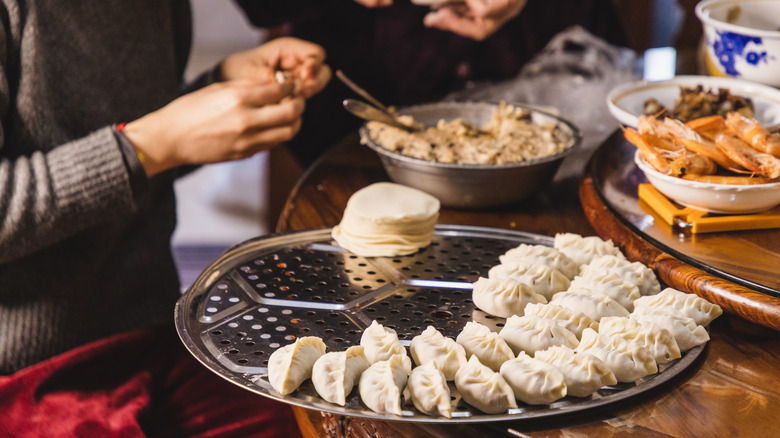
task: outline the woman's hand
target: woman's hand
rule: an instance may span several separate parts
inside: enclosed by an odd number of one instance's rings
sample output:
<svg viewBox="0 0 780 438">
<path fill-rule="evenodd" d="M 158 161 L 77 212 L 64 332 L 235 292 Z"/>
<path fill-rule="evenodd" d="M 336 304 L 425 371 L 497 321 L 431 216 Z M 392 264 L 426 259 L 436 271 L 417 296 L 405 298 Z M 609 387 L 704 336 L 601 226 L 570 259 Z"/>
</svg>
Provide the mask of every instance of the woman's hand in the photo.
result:
<svg viewBox="0 0 780 438">
<path fill-rule="evenodd" d="M 446 3 L 425 16 L 424 21 L 425 26 L 448 31 L 477 40 L 484 40 L 498 30 L 508 21 L 518 15 L 525 5 L 527 0 L 465 0 L 461 2 Z"/>
<path fill-rule="evenodd" d="M 286 71 L 293 76 L 296 83 L 296 91 L 306 100 L 324 88 L 331 76 L 330 68 L 324 63 L 326 55 L 324 49 L 319 45 L 292 37 L 275 38 L 256 48 L 231 55 L 222 62 L 220 68 L 220 76 L 222 80 L 229 81 L 239 79 L 272 80 L 278 70 Z"/>
<path fill-rule="evenodd" d="M 181 97 L 160 109 L 128 124 L 123 131 L 138 152 L 146 172 L 150 176 L 167 169 L 185 164 L 203 164 L 234 160 L 245 158 L 293 138 L 300 128 L 302 113 L 304 109 L 304 97 L 293 95 L 294 86 L 292 82 L 279 83 L 272 79 L 238 80 L 216 83 Z"/>
</svg>

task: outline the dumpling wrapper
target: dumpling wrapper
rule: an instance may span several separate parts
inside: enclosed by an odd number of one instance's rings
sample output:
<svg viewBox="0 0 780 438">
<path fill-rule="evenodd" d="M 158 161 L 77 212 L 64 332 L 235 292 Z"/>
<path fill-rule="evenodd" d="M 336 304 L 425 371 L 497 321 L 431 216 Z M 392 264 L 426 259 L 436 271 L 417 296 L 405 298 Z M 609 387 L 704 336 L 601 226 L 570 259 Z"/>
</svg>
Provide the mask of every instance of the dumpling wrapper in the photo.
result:
<svg viewBox="0 0 780 438">
<path fill-rule="evenodd" d="M 576 335 L 579 340 L 581 338 L 582 332 L 585 328 L 591 328 L 598 331 L 599 323 L 583 313 L 565 307 L 552 304 L 528 304 L 525 309 L 525 315 L 534 315 L 546 319 L 552 320 L 569 330 Z"/>
<path fill-rule="evenodd" d="M 364 404 L 373 411 L 381 414 L 390 413 L 402 416 L 401 399 L 408 380 L 409 371 L 402 355 L 395 355 L 389 359 L 374 363 L 361 374 L 358 387 L 359 393 Z"/>
<path fill-rule="evenodd" d="M 567 395 L 567 388 L 564 376 L 561 371 L 549 363 L 535 359 L 524 353 L 520 353 L 516 358 L 506 362 L 501 366 L 500 373 L 512 389 L 516 399 L 531 405 L 549 404 Z"/>
<path fill-rule="evenodd" d="M 630 313 L 622 306 L 617 302 L 608 296 L 589 289 L 571 289 L 555 294 L 549 304 L 559 305 L 584 314 L 593 320 L 598 322 L 602 317 L 609 316 L 620 316 L 627 317 Z"/>
<path fill-rule="evenodd" d="M 570 286 L 570 290 L 583 289 L 589 289 L 608 296 L 617 302 L 629 312 L 633 311 L 635 300 L 641 297 L 638 287 L 635 285 L 626 281 L 621 277 L 613 273 L 606 272 L 596 273 L 591 272 L 586 275 L 580 275 L 572 280 Z"/>
<path fill-rule="evenodd" d="M 298 338 L 292 343 L 279 348 L 271 354 L 268 364 L 268 379 L 273 388 L 284 396 L 296 390 L 303 382 L 311 377 L 314 363 L 326 352 L 326 346 L 321 338 L 312 336 Z"/>
<path fill-rule="evenodd" d="M 394 355 L 399 354 L 405 356 L 409 361 L 405 348 L 398 339 L 397 332 L 391 328 L 387 328 L 380 324 L 374 319 L 371 325 L 363 331 L 360 341 L 360 345 L 364 347 L 365 356 L 370 364 L 383 360 L 387 360 Z"/>
<path fill-rule="evenodd" d="M 543 296 L 532 289 L 531 286 L 511 278 L 490 278 L 480 277 L 473 285 L 472 296 L 472 300 L 477 307 L 487 313 L 505 318 L 515 315 L 523 315 L 526 305 L 530 303 L 547 303 L 547 299 Z"/>
<path fill-rule="evenodd" d="M 578 234 L 572 233 L 557 233 L 554 238 L 554 247 L 565 254 L 576 263 L 579 265 L 586 265 L 596 258 L 605 255 L 612 255 L 620 257 L 624 257 L 619 248 L 610 240 L 604 240 L 597 236 L 590 236 L 584 237 Z"/>
<path fill-rule="evenodd" d="M 617 336 L 596 333 L 593 329 L 586 329 L 583 333 L 581 342 L 575 350 L 578 354 L 583 352 L 594 355 L 603 361 L 612 371 L 619 382 L 634 382 L 645 376 L 657 373 L 658 369 L 655 359 L 649 349 L 637 342 L 629 341 Z"/>
<path fill-rule="evenodd" d="M 488 273 L 488 278 L 493 279 L 498 279 L 509 278 L 528 285 L 533 291 L 543 296 L 549 301 L 555 293 L 567 290 L 570 285 L 570 279 L 557 269 L 544 265 L 528 265 L 521 263 L 510 265 L 499 264 L 490 269 Z"/>
<path fill-rule="evenodd" d="M 600 359 L 585 352 L 577 353 L 573 350 L 562 346 L 555 346 L 543 351 L 537 351 L 534 356 L 535 359 L 544 361 L 558 368 L 563 374 L 567 389 L 567 395 L 578 397 L 586 397 L 592 394 L 605 385 L 617 385 L 617 380 L 609 367 Z"/>
<path fill-rule="evenodd" d="M 533 315 L 518 316 L 514 315 L 507 319 L 499 334 L 507 343 L 515 354 L 522 352 L 532 355 L 537 351 L 546 349 L 553 346 L 565 346 L 569 348 L 575 348 L 580 343 L 575 334 L 553 320 L 546 319 Z"/>
<path fill-rule="evenodd" d="M 494 371 L 481 363 L 477 356 L 472 356 L 464 367 L 457 372 L 455 378 L 455 385 L 464 401 L 482 412 L 489 414 L 496 414 L 505 412 L 509 409 L 518 408 L 512 389 L 499 372 Z"/>
<path fill-rule="evenodd" d="M 640 262 L 631 262 L 622 256 L 608 255 L 604 255 L 596 258 L 588 264 L 580 267 L 580 276 L 587 276 L 597 273 L 612 273 L 637 286 L 641 296 L 654 295 L 661 291 L 660 284 L 653 270 L 647 266 Z"/>
<path fill-rule="evenodd" d="M 414 406 L 421 412 L 427 415 L 440 415 L 449 418 L 452 416 L 452 409 L 450 392 L 447 380 L 444 375 L 434 364 L 429 362 L 413 369 L 408 381 L 407 386 Z"/>
<path fill-rule="evenodd" d="M 362 346 L 352 346 L 343 351 L 327 352 L 314 363 L 311 379 L 316 391 L 325 400 L 345 407 L 347 394 L 349 395 L 360 376 L 369 366 Z"/>
<path fill-rule="evenodd" d="M 693 319 L 699 325 L 704 326 L 708 325 L 716 318 L 722 314 L 721 307 L 706 300 L 694 294 L 686 293 L 673 288 L 666 288 L 657 295 L 642 297 L 636 300 L 634 306 L 660 307 L 667 306 L 674 308 L 684 315 Z"/>
<path fill-rule="evenodd" d="M 570 279 L 574 278 L 579 272 L 579 265 L 563 253 L 554 247 L 538 244 L 521 244 L 516 247 L 508 250 L 503 254 L 498 257 L 501 264 L 510 265 L 519 263 L 529 265 L 545 265 L 558 270 Z"/>
<path fill-rule="evenodd" d="M 640 322 L 631 318 L 621 317 L 604 317 L 600 322 L 599 329 L 599 333 L 619 336 L 627 340 L 639 342 L 649 349 L 653 354 L 657 363 L 662 364 L 668 363 L 681 357 L 681 351 L 675 339 L 667 329 L 649 322 Z"/>
<path fill-rule="evenodd" d="M 463 346 L 459 344 L 452 339 L 444 336 L 432 326 L 428 326 L 421 334 L 416 336 L 411 340 L 410 347 L 410 352 L 413 359 L 419 367 L 430 362 L 443 373 L 446 380 L 450 381 L 454 379 L 456 372 L 467 363 L 466 352 Z"/>
<path fill-rule="evenodd" d="M 475 356 L 479 358 L 481 364 L 485 365 L 494 371 L 498 371 L 502 363 L 510 359 L 514 358 L 514 353 L 503 338 L 500 337 L 498 333 L 492 331 L 486 326 L 477 322 L 469 321 L 464 327 L 456 338 L 456 342 L 464 347 L 467 357 Z"/>
<path fill-rule="evenodd" d="M 422 191 L 404 185 L 392 183 L 377 183 L 368 186 L 354 193 L 348 201 L 341 222 L 332 229 L 332 236 L 341 247 L 361 256 L 370 257 L 407 255 L 429 245 L 433 237 L 440 208 L 440 203 L 438 199 Z"/>
</svg>

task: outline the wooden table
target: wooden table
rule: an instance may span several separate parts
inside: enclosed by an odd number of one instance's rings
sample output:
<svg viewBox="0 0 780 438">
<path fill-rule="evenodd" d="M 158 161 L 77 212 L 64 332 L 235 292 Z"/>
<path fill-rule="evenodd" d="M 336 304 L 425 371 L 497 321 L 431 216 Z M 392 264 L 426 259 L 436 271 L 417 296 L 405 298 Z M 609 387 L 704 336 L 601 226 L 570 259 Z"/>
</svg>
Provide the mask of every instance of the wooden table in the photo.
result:
<svg viewBox="0 0 780 438">
<path fill-rule="evenodd" d="M 629 435 L 633 436 L 758 437 L 780 436 L 780 424 L 775 417 L 780 406 L 780 333 L 732 315 L 723 315 L 710 326 L 711 341 L 697 364 L 664 386 L 623 403 L 585 414 L 544 420 L 475 424 L 431 425 L 347 417 L 297 407 L 293 408 L 304 437 L 388 437 L 392 436 L 431 437 L 461 436 L 466 437 L 525 436 L 532 437 Z M 387 176 L 375 154 L 359 144 L 356 136 L 346 138 L 306 172 L 294 189 L 283 210 L 277 228 L 281 232 L 334 226 L 339 222 L 347 201 L 354 191 L 374 182 L 387 181 Z M 535 197 L 511 207 L 486 211 L 470 211 L 442 210 L 438 223 L 486 226 L 553 235 L 557 232 L 571 232 L 586 235 L 596 234 L 581 206 L 578 192 L 584 167 L 591 152 L 584 151 L 567 159 L 551 188 Z"/>
</svg>

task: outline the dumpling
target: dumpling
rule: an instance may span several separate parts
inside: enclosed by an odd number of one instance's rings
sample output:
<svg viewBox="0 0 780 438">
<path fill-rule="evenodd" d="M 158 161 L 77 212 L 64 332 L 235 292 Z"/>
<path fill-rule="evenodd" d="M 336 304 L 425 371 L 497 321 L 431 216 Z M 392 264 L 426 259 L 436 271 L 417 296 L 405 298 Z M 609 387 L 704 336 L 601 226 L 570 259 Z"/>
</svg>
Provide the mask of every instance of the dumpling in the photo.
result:
<svg viewBox="0 0 780 438">
<path fill-rule="evenodd" d="M 567 395 L 567 389 L 564 376 L 561 371 L 549 363 L 535 359 L 524 353 L 520 353 L 516 358 L 506 362 L 501 366 L 500 373 L 512 389 L 516 399 L 531 405 L 549 404 Z"/>
<path fill-rule="evenodd" d="M 721 307 L 706 300 L 694 294 L 687 293 L 671 288 L 666 288 L 658 294 L 653 296 L 642 297 L 635 301 L 635 306 L 643 306 L 656 307 L 667 306 L 675 308 L 684 315 L 693 319 L 699 325 L 706 326 L 723 313 Z"/>
<path fill-rule="evenodd" d="M 570 279 L 577 275 L 579 271 L 579 265 L 560 251 L 552 247 L 541 245 L 520 244 L 520 245 L 507 251 L 498 257 L 501 264 L 510 265 L 520 263 L 528 265 L 545 265 L 558 270 Z"/>
<path fill-rule="evenodd" d="M 632 311 L 634 306 L 633 302 L 641 296 L 636 285 L 627 282 L 622 278 L 612 273 L 590 273 L 584 276 L 579 276 L 573 279 L 571 283 L 570 290 L 583 289 L 589 289 L 608 296 L 616 301 L 628 311 Z"/>
<path fill-rule="evenodd" d="M 680 349 L 675 339 L 669 331 L 655 324 L 649 323 L 642 323 L 634 319 L 622 317 L 605 317 L 600 321 L 599 332 L 603 334 L 619 336 L 627 340 L 639 342 L 651 351 L 657 363 L 662 364 L 668 363 L 681 357 Z"/>
<path fill-rule="evenodd" d="M 552 346 L 564 346 L 575 349 L 579 342 L 575 334 L 552 320 L 544 319 L 534 315 L 519 316 L 515 315 L 507 319 L 499 334 L 507 343 L 515 354 L 522 352 L 532 355 L 539 350 L 544 350 Z"/>
<path fill-rule="evenodd" d="M 543 296 L 549 301 L 554 294 L 569 289 L 570 281 L 567 277 L 557 269 L 544 265 L 526 265 L 522 264 L 510 265 L 499 264 L 490 269 L 488 273 L 488 278 L 495 279 L 511 278 L 512 279 L 528 285 L 535 292 Z"/>
<path fill-rule="evenodd" d="M 390 328 L 385 327 L 374 320 L 370 326 L 364 330 L 359 344 L 364 347 L 365 355 L 370 364 L 383 360 L 387 360 L 392 356 L 398 354 L 407 355 L 406 350 L 399 340 L 396 331 Z"/>
<path fill-rule="evenodd" d="M 574 290 L 570 289 L 569 291 L 557 293 L 549 303 L 569 308 L 582 313 L 594 320 L 598 321 L 605 316 L 622 316 L 627 317 L 629 313 L 626 309 L 617 302 L 606 295 L 593 291 L 585 289 L 578 289 Z"/>
<path fill-rule="evenodd" d="M 685 352 L 694 347 L 705 343 L 709 340 L 709 336 L 706 330 L 703 326 L 696 324 L 695 320 L 684 315 L 672 307 L 663 306 L 657 307 L 638 306 L 631 315 L 631 318 L 643 323 L 650 323 L 655 324 L 668 330 L 675 339 L 681 352 Z"/>
<path fill-rule="evenodd" d="M 578 265 L 585 265 L 589 263 L 594 259 L 603 255 L 623 256 L 619 248 L 615 246 L 611 240 L 604 240 L 597 236 L 592 236 L 584 237 L 578 234 L 572 233 L 557 233 L 554 238 L 554 247 L 563 253 Z"/>
<path fill-rule="evenodd" d="M 452 415 L 452 410 L 449 386 L 448 385 L 444 375 L 434 364 L 429 362 L 413 369 L 408 381 L 407 386 L 414 406 L 421 412 L 427 415 L 439 415 L 450 418 Z"/>
<path fill-rule="evenodd" d="M 524 310 L 525 315 L 534 315 L 546 319 L 552 320 L 571 331 L 580 339 L 582 332 L 585 328 L 591 328 L 598 331 L 599 323 L 582 313 L 565 307 L 553 304 L 528 304 Z"/>
<path fill-rule="evenodd" d="M 410 344 L 410 349 L 411 355 L 415 363 L 419 366 L 429 363 L 431 363 L 443 373 L 446 380 L 450 381 L 454 379 L 455 372 L 467 363 L 465 348 L 449 337 L 444 337 L 441 333 L 432 326 L 428 326 L 421 334 L 414 337 Z"/>
<path fill-rule="evenodd" d="M 658 372 L 658 368 L 652 353 L 645 347 L 636 342 L 628 341 L 620 337 L 597 333 L 591 329 L 585 329 L 580 344 L 576 349 L 577 353 L 586 353 L 594 355 L 603 361 L 612 371 L 619 382 L 634 382 L 641 378 Z"/>
<path fill-rule="evenodd" d="M 654 295 L 661 291 L 660 284 L 655 274 L 652 269 L 640 262 L 631 262 L 622 256 L 609 255 L 605 255 L 595 259 L 588 264 L 580 267 L 580 275 L 585 276 L 595 273 L 609 272 L 617 275 L 626 281 L 637 286 L 641 296 Z"/>
<path fill-rule="evenodd" d="M 514 358 L 514 354 L 504 339 L 484 325 L 473 321 L 466 323 L 463 329 L 456 338 L 457 343 L 463 346 L 469 359 L 473 355 L 479 358 L 480 362 L 494 371 L 498 371 L 502 363 L 510 359 Z"/>
<path fill-rule="evenodd" d="M 295 342 L 279 348 L 271 354 L 268 364 L 268 379 L 273 388 L 284 396 L 296 390 L 304 381 L 312 376 L 312 369 L 316 360 L 326 352 L 326 346 L 320 337 L 313 336 L 297 338 Z"/>
<path fill-rule="evenodd" d="M 499 373 L 482 364 L 477 356 L 472 356 L 464 367 L 457 372 L 455 378 L 455 385 L 464 401 L 482 412 L 489 414 L 496 414 L 505 412 L 509 409 L 518 408 L 512 388 Z"/>
<path fill-rule="evenodd" d="M 600 359 L 590 354 L 583 352 L 577 353 L 573 350 L 565 347 L 555 346 L 545 350 L 536 352 L 534 358 L 548 363 L 560 370 L 564 377 L 568 395 L 576 397 L 586 397 L 592 394 L 602 387 L 616 384 L 617 380 L 609 367 Z"/>
<path fill-rule="evenodd" d="M 345 407 L 347 397 L 359 379 L 360 375 L 368 368 L 369 364 L 364 354 L 364 348 L 360 346 L 351 346 L 344 351 L 330 352 L 326 353 L 316 360 L 313 366 L 311 379 L 316 391 L 324 400 Z"/>
<path fill-rule="evenodd" d="M 407 368 L 408 362 L 404 361 L 402 355 L 395 355 L 388 359 L 376 362 L 367 368 L 361 375 L 358 388 L 361 399 L 366 406 L 377 413 L 391 413 L 397 415 L 402 415 L 401 404 L 401 398 L 411 370 Z"/>
<path fill-rule="evenodd" d="M 533 291 L 531 287 L 525 284 L 510 278 L 498 279 L 492 279 L 481 277 L 474 284 L 472 295 L 472 299 L 475 305 L 480 309 L 490 314 L 506 318 L 512 315 L 518 314 L 522 315 L 525 307 L 529 303 L 546 303 L 547 301 L 545 297 Z"/>
</svg>

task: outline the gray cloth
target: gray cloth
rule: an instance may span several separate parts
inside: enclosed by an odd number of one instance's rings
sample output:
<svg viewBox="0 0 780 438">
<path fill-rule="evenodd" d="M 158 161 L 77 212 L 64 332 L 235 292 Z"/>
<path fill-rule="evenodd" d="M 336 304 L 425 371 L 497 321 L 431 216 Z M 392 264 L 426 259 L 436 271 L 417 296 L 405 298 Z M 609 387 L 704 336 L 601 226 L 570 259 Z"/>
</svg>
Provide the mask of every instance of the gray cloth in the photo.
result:
<svg viewBox="0 0 780 438">
<path fill-rule="evenodd" d="M 3 124 L 0 134 L 0 374 L 8 374 L 87 342 L 141 326 L 171 319 L 179 285 L 170 249 L 170 237 L 176 224 L 172 173 L 146 178 L 141 174 L 144 190 L 132 189 L 134 179 L 111 125 L 131 121 L 166 104 L 177 97 L 190 45 L 190 9 L 186 0 L 43 0 L 23 1 L 3 0 L 0 21 L 0 115 Z"/>
</svg>

